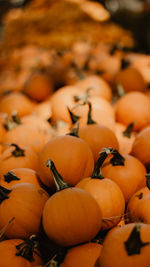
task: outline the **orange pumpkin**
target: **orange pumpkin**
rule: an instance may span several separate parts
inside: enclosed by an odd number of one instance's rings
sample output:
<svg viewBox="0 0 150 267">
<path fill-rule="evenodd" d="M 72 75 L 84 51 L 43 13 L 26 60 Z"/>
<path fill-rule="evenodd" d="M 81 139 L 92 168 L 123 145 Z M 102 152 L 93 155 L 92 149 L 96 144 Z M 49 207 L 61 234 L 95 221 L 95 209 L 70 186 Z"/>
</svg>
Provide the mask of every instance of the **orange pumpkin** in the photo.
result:
<svg viewBox="0 0 150 267">
<path fill-rule="evenodd" d="M 22 183 L 14 185 L 9 189 L 7 189 L 0 186 L 1 197 L 0 204 L 0 228 L 4 227 L 10 219 L 10 218 L 15 217 L 15 218 L 9 227 L 7 228 L 5 233 L 8 238 L 28 238 L 32 234 L 36 234 L 39 232 L 41 220 L 42 212 L 45 204 L 49 196 L 43 189 L 38 186 L 32 184 L 26 183 Z"/>
<path fill-rule="evenodd" d="M 63 263 L 63 267 L 94 267 L 98 266 L 97 261 L 100 255 L 102 249 L 102 245 L 95 243 L 90 242 L 88 243 L 74 247 L 68 250 Z"/>
<path fill-rule="evenodd" d="M 43 212 L 43 226 L 46 233 L 48 237 L 56 243 L 62 246 L 70 246 L 79 244 L 85 242 L 89 241 L 94 238 L 100 229 L 101 225 L 101 211 L 97 203 L 93 197 L 84 190 L 77 188 L 68 188 L 68 186 L 57 171 L 54 164 L 51 160 L 47 160 L 47 166 L 51 169 L 57 188 L 57 192 L 49 198 L 45 205 Z"/>
<path fill-rule="evenodd" d="M 144 164 L 148 167 L 150 166 L 150 134 L 150 127 L 147 127 L 141 131 L 137 134 L 134 142 L 132 147 L 131 154 L 132 155 L 136 157 Z"/>
<path fill-rule="evenodd" d="M 150 240 L 150 227 L 148 224 L 138 223 L 140 224 L 136 224 L 132 223 L 134 224 L 128 224 L 121 227 L 117 228 L 109 233 L 107 235 L 104 241 L 102 250 L 101 255 L 99 259 L 99 266 L 104 267 L 113 267 L 111 266 L 120 267 L 132 267 L 134 266 L 139 267 L 143 266 L 144 267 L 149 267 L 149 262 Z"/>
<path fill-rule="evenodd" d="M 106 99 L 106 100 L 110 101 L 112 97 L 112 94 L 111 89 L 109 85 L 104 79 L 97 75 L 90 75 L 86 77 L 83 79 L 77 82 L 76 85 L 78 87 L 82 90 L 85 91 L 88 89 L 90 90 L 88 92 L 90 96 L 99 96 Z"/>
<path fill-rule="evenodd" d="M 128 125 L 132 122 L 134 122 L 134 127 L 132 128 L 136 131 L 139 131 L 145 127 L 150 123 L 150 100 L 148 96 L 141 92 L 136 91 L 134 92 L 130 92 L 120 98 L 116 104 L 116 108 L 115 106 L 116 112 L 116 119 L 117 121 L 126 125 Z"/>
<path fill-rule="evenodd" d="M 125 201 L 128 202 L 130 198 L 131 198 L 133 194 L 143 187 L 146 186 L 146 181 L 145 177 L 146 173 L 146 170 L 143 164 L 136 158 L 132 156 L 127 154 L 123 154 L 123 157 L 115 150 L 112 151 L 113 158 L 110 159 L 110 161 L 105 161 L 107 162 L 103 164 L 102 168 L 102 172 L 104 176 L 116 182 L 122 191 L 125 198 Z M 121 162 L 120 158 L 122 158 Z"/>
<path fill-rule="evenodd" d="M 146 84 L 144 79 L 141 73 L 135 68 L 131 67 L 128 67 L 124 69 L 119 71 L 116 75 L 115 78 L 115 83 L 117 84 L 121 84 L 125 92 L 136 91 L 142 91 L 142 92 L 146 91 Z"/>
<path fill-rule="evenodd" d="M 113 181 L 109 179 L 102 176 L 100 168 L 107 156 L 107 151 L 105 148 L 100 154 L 100 156 L 95 165 L 95 167 L 91 177 L 85 178 L 80 181 L 76 186 L 76 187 L 84 189 L 94 197 L 98 204 L 102 212 L 102 229 L 104 230 L 111 228 L 116 225 L 117 225 L 121 218 L 124 212 L 125 206 L 125 200 L 122 192 L 118 185 Z"/>
<path fill-rule="evenodd" d="M 91 175 L 94 165 L 94 161 L 92 152 L 87 143 L 84 142 L 81 138 L 69 135 L 63 136 L 58 136 L 52 139 L 47 143 L 39 154 L 38 173 L 42 182 L 49 187 L 54 187 L 54 182 L 52 176 L 45 164 L 46 160 L 50 157 L 55 163 L 58 170 L 63 177 L 66 182 L 71 185 L 75 185 L 78 181 L 87 176 Z"/>
<path fill-rule="evenodd" d="M 129 124 L 127 127 L 124 124 L 120 123 L 116 123 L 115 132 L 117 138 L 119 143 L 119 152 L 122 153 L 126 154 L 130 154 L 131 150 L 132 150 L 132 146 L 136 136 L 135 132 L 133 132 L 133 129 L 132 131 L 134 124 L 134 123 Z"/>
<path fill-rule="evenodd" d="M 9 144 L 12 146 L 10 147 L 4 151 L 2 153 L 0 156 L 0 177 L 1 177 L 9 171 L 10 171 L 15 168 L 30 168 L 34 170 L 36 170 L 38 161 L 37 156 L 30 148 L 26 147 L 20 147 L 15 144 Z M 15 146 L 15 150 L 14 148 Z"/>
<path fill-rule="evenodd" d="M 53 89 L 53 84 L 51 79 L 50 78 L 46 73 L 38 72 L 37 73 L 33 73 L 29 78 L 24 87 L 24 91 L 27 95 L 28 96 L 32 99 L 36 101 L 43 101 L 51 94 L 52 94 L 54 87 Z"/>
<path fill-rule="evenodd" d="M 37 130 L 34 126 L 28 125 L 20 125 L 10 131 L 7 132 L 4 137 L 2 141 L 4 151 L 6 149 L 6 145 L 4 144 L 12 142 L 15 143 L 20 146 L 23 146 L 31 148 L 34 152 L 38 154 L 42 149 L 46 142 L 51 139 L 53 134 L 52 133 L 51 131 L 46 134 L 42 131 L 40 126 L 39 126 L 38 119 L 37 122 L 33 122 L 37 125 L 38 125 Z M 39 128 L 41 129 L 39 131 L 38 127 Z"/>
<path fill-rule="evenodd" d="M 20 183 L 31 183 L 37 185 L 35 186 L 40 186 L 40 181 L 38 176 L 35 170 L 34 170 L 27 168 L 17 168 L 9 171 L 2 176 L 1 175 L 0 181 L 0 185 L 6 188 L 9 188 L 14 185 Z"/>
<path fill-rule="evenodd" d="M 41 257 L 39 256 L 39 252 L 36 247 L 37 243 L 37 242 L 34 241 L 32 237 L 29 239 L 30 240 L 24 241 L 20 239 L 15 239 L 5 240 L 1 242 L 0 243 L 0 266 L 6 267 L 10 267 L 13 263 L 13 267 L 20 267 L 20 266 L 24 267 L 28 267 L 35 266 L 42 263 Z"/>
<path fill-rule="evenodd" d="M 13 111 L 17 111 L 18 115 L 18 116 L 22 117 L 23 116 L 31 113 L 32 112 L 35 105 L 34 103 L 29 100 L 26 96 L 19 92 L 13 92 L 3 97 L 0 101 L 0 112 L 4 112 L 11 116 Z"/>
</svg>

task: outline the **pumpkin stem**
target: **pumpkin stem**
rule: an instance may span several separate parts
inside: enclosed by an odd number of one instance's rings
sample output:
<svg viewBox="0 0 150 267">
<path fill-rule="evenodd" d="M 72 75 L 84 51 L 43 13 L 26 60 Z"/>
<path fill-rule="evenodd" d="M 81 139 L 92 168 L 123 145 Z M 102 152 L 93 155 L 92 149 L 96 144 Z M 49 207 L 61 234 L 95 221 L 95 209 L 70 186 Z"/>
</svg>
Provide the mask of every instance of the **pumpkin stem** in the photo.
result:
<svg viewBox="0 0 150 267">
<path fill-rule="evenodd" d="M 0 205 L 4 200 L 9 198 L 9 196 L 8 196 L 12 190 L 7 189 L 0 185 Z"/>
<path fill-rule="evenodd" d="M 72 112 L 68 106 L 67 109 L 69 113 L 72 123 L 73 124 L 75 124 L 80 118 L 81 117 L 77 115 Z"/>
<path fill-rule="evenodd" d="M 81 70 L 79 69 L 75 63 L 75 61 L 74 63 L 73 60 L 71 65 L 75 71 L 76 74 L 80 81 L 81 80 L 85 78 L 85 76 Z"/>
<path fill-rule="evenodd" d="M 17 252 L 16 251 L 16 256 L 20 256 L 24 258 L 30 262 L 33 262 L 34 260 L 33 254 L 35 253 L 38 254 L 35 250 L 38 246 L 38 242 L 35 235 L 32 235 L 29 239 L 20 244 L 16 246 Z"/>
<path fill-rule="evenodd" d="M 118 83 L 117 86 L 117 94 L 119 98 L 120 98 L 125 95 L 125 92 L 123 87 L 122 84 Z"/>
<path fill-rule="evenodd" d="M 6 231 L 15 218 L 14 216 L 0 231 L 0 240 L 1 242 Z"/>
<path fill-rule="evenodd" d="M 22 124 L 17 112 L 18 111 L 13 111 L 12 114 L 12 118 L 13 122 L 14 122 L 18 125 Z"/>
<path fill-rule="evenodd" d="M 129 138 L 130 138 L 132 133 L 135 122 L 131 122 L 127 127 L 125 130 L 124 132 L 123 130 L 123 135 Z"/>
<path fill-rule="evenodd" d="M 146 184 L 149 190 L 150 190 L 150 173 L 148 173 L 145 175 L 146 179 Z"/>
<path fill-rule="evenodd" d="M 17 177 L 12 171 L 8 171 L 5 175 L 4 173 L 4 178 L 5 182 L 10 183 L 10 182 L 15 180 L 19 180 L 21 179 Z"/>
<path fill-rule="evenodd" d="M 88 113 L 88 117 L 87 124 L 96 124 L 96 123 L 92 118 L 92 106 L 91 102 L 87 101 L 88 106 L 89 108 Z"/>
<path fill-rule="evenodd" d="M 19 123 L 18 122 L 13 120 L 14 119 L 10 119 L 8 115 L 7 115 L 5 119 L 5 123 L 3 125 L 6 130 L 8 130 L 8 131 L 13 129 L 17 127 Z"/>
<path fill-rule="evenodd" d="M 89 96 L 89 91 L 92 89 L 94 89 L 90 87 L 88 88 L 87 88 L 85 92 L 81 95 L 76 95 L 73 97 L 75 102 L 77 102 L 83 100 L 81 101 L 86 102 L 88 99 L 90 95 Z"/>
<path fill-rule="evenodd" d="M 71 128 L 73 129 L 66 135 L 74 136 L 75 137 L 79 137 L 78 133 L 79 131 L 79 123 L 77 120 L 76 127 L 75 128 Z"/>
<path fill-rule="evenodd" d="M 110 161 L 110 163 L 114 166 L 124 166 L 124 164 L 125 158 L 115 149 L 113 147 L 111 153 L 113 156 Z"/>
<path fill-rule="evenodd" d="M 136 224 L 132 231 L 131 232 L 131 233 L 129 237 L 124 243 L 125 248 L 128 255 L 129 256 L 135 255 L 136 254 L 140 254 L 141 250 L 141 248 L 145 246 L 150 244 L 150 242 L 142 242 L 140 235 L 141 224 L 140 226 L 140 224 Z"/>
<path fill-rule="evenodd" d="M 53 161 L 50 159 L 48 159 L 46 163 L 46 166 L 51 170 L 53 178 L 55 182 L 56 188 L 57 190 L 55 191 L 59 191 L 64 189 L 69 188 L 69 185 L 64 181 L 62 177 L 58 172 Z"/>
<path fill-rule="evenodd" d="M 55 259 L 57 255 L 54 255 L 51 260 L 44 265 L 44 267 L 58 267 L 58 263 Z"/>
<path fill-rule="evenodd" d="M 91 178 L 104 179 L 104 177 L 101 172 L 101 168 L 105 160 L 110 153 L 111 155 L 112 149 L 113 148 L 103 148 L 101 152 L 100 151 L 100 156 L 97 161 L 94 168 L 93 172 L 91 176 Z"/>
<path fill-rule="evenodd" d="M 11 152 L 13 156 L 17 157 L 21 157 L 25 156 L 24 150 L 20 148 L 17 144 L 11 143 L 6 143 L 6 145 L 10 146 L 14 146 L 15 148 L 16 149 Z"/>
<path fill-rule="evenodd" d="M 121 70 L 125 69 L 131 65 L 131 62 L 128 60 L 124 58 L 122 58 L 121 63 Z"/>
</svg>

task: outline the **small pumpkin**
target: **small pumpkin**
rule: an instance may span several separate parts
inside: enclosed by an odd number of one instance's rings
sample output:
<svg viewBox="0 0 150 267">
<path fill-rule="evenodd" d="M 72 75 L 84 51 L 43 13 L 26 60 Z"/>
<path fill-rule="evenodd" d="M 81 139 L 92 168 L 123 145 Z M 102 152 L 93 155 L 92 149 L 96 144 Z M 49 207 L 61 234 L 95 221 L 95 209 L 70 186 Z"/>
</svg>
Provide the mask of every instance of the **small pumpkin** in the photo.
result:
<svg viewBox="0 0 150 267">
<path fill-rule="evenodd" d="M 10 219 L 10 218 L 15 217 L 10 226 L 7 228 L 5 233 L 8 238 L 28 238 L 32 234 L 36 234 L 39 232 L 41 220 L 42 212 L 45 204 L 49 197 L 47 193 L 40 187 L 30 183 L 21 183 L 14 185 L 9 189 L 0 186 L 0 228 L 4 227 Z"/>
<path fill-rule="evenodd" d="M 99 259 L 99 266 L 104 267 L 113 267 L 111 266 L 120 267 L 134 267 L 132 266 L 141 267 L 141 266 L 148 267 L 149 265 L 149 261 L 150 239 L 150 226 L 147 224 L 141 223 L 137 223 L 139 224 L 131 223 L 133 224 L 128 224 L 121 227 L 117 228 L 106 235 L 106 237 L 104 241 L 102 250 L 101 255 Z"/>
<path fill-rule="evenodd" d="M 13 263 L 13 267 L 18 267 L 22 266 L 27 267 L 35 266 L 39 264 L 42 264 L 42 260 L 40 256 L 40 254 L 36 247 L 37 246 L 37 242 L 36 241 L 35 242 L 33 237 L 31 237 L 31 238 L 25 241 L 21 239 L 11 239 L 0 242 L 0 265 L 4 267 L 10 267 Z"/>
<path fill-rule="evenodd" d="M 53 138 L 44 146 L 42 150 L 39 154 L 38 161 L 38 173 L 42 182 L 49 187 L 54 187 L 54 182 L 51 174 L 45 164 L 46 160 L 50 157 L 55 163 L 58 170 L 63 177 L 66 182 L 71 185 L 75 185 L 78 181 L 87 176 L 91 175 L 93 169 L 94 163 L 93 155 L 91 150 L 87 143 L 79 137 L 68 135 L 57 136 Z"/>
<path fill-rule="evenodd" d="M 79 245 L 68 250 L 68 251 L 64 259 L 63 266 L 64 267 L 94 267 L 98 266 L 98 264 L 97 262 L 99 257 L 102 249 L 102 245 L 95 243 L 90 242 L 80 245 Z"/>
<path fill-rule="evenodd" d="M 122 192 L 118 185 L 115 182 L 108 178 L 106 178 L 102 175 L 101 170 L 100 168 L 107 157 L 107 152 L 109 153 L 108 149 L 105 149 L 101 151 L 100 156 L 95 165 L 94 171 L 93 172 L 91 176 L 83 179 L 76 185 L 76 187 L 81 188 L 85 190 L 94 197 L 98 204 L 102 212 L 102 229 L 105 230 L 109 229 L 118 224 L 124 212 L 125 206 L 125 200 Z"/>
<path fill-rule="evenodd" d="M 43 214 L 43 227 L 48 237 L 56 243 L 62 246 L 70 246 L 79 244 L 85 242 L 89 241 L 96 236 L 99 231 L 101 227 L 101 211 L 97 203 L 93 197 L 88 193 L 84 190 L 78 188 L 70 187 L 63 180 L 59 173 L 58 173 L 52 160 L 47 160 L 47 167 L 49 167 L 52 172 L 57 188 L 57 192 L 49 198 L 44 207 Z"/>
<path fill-rule="evenodd" d="M 9 171 L 10 171 L 15 168 L 30 168 L 34 170 L 38 169 L 37 168 L 38 158 L 35 152 L 33 152 L 30 148 L 26 147 L 19 147 L 18 145 L 14 144 L 7 144 L 11 147 L 7 148 L 5 151 L 4 150 L 0 156 L 0 177 L 1 177 Z"/>
</svg>

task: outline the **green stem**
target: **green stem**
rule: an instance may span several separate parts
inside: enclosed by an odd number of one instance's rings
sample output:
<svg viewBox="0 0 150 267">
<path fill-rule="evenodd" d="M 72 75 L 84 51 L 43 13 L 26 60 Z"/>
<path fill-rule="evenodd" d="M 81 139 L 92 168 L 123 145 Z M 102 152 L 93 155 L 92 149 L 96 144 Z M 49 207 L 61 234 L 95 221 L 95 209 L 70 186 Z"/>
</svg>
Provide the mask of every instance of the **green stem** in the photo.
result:
<svg viewBox="0 0 150 267">
<path fill-rule="evenodd" d="M 15 150 L 11 152 L 13 156 L 18 157 L 24 157 L 25 155 L 24 150 L 20 148 L 17 144 L 11 143 L 6 143 L 6 145 L 10 146 L 14 146 L 15 148 Z"/>
<path fill-rule="evenodd" d="M 19 178 L 11 171 L 7 172 L 5 175 L 4 173 L 4 178 L 5 182 L 10 183 L 12 181 L 16 180 L 20 180 L 20 178 Z"/>
<path fill-rule="evenodd" d="M 69 185 L 64 181 L 62 177 L 58 172 L 53 161 L 50 159 L 48 159 L 46 163 L 46 166 L 51 170 L 53 178 L 54 179 L 57 191 L 63 190 L 64 189 L 69 188 Z"/>
<path fill-rule="evenodd" d="M 140 233 L 141 226 L 140 224 L 136 224 L 132 231 L 131 232 L 130 236 L 129 237 L 124 243 L 125 248 L 128 255 L 128 256 L 137 255 L 135 254 L 140 254 L 141 252 L 141 248 L 145 246 L 150 244 L 150 242 L 144 242 L 141 240 Z"/>
</svg>

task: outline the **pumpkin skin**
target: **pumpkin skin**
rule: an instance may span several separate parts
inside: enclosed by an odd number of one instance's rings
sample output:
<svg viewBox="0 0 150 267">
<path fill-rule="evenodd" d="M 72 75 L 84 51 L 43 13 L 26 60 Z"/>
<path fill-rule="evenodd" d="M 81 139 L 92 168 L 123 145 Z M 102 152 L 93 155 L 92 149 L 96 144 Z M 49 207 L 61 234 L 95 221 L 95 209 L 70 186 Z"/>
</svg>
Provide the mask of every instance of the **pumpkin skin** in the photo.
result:
<svg viewBox="0 0 150 267">
<path fill-rule="evenodd" d="M 51 94 L 52 94 L 54 88 L 53 87 L 52 81 L 48 76 L 46 73 L 39 73 L 38 72 L 31 75 L 26 83 L 24 88 L 24 92 L 32 99 L 36 101 L 43 101 Z"/>
<path fill-rule="evenodd" d="M 32 112 L 35 105 L 34 103 L 29 100 L 26 96 L 21 93 L 17 92 L 13 92 L 3 97 L 0 101 L 0 112 L 4 112 L 11 116 L 11 115 L 13 111 L 17 111 L 18 116 L 21 117 L 25 115 L 27 115 L 31 113 Z"/>
<path fill-rule="evenodd" d="M 93 197 L 88 193 L 84 190 L 77 188 L 68 188 L 57 192 L 49 198 L 44 207 L 43 214 L 43 226 L 46 233 L 48 237 L 56 243 L 62 246 L 70 246 L 79 244 L 85 242 L 89 241 L 94 238 L 100 229 L 101 225 L 101 211 L 97 203 Z"/>
<path fill-rule="evenodd" d="M 78 87 L 82 90 L 85 91 L 90 88 L 89 93 L 90 96 L 94 95 L 95 96 L 99 96 L 106 99 L 106 100 L 110 101 L 112 97 L 112 93 L 111 89 L 109 85 L 104 79 L 97 75 L 89 75 L 84 79 L 80 81 L 77 82 L 76 85 Z"/>
<path fill-rule="evenodd" d="M 115 111 L 116 109 L 116 119 L 117 121 L 126 125 L 128 125 L 132 122 L 135 122 L 133 130 L 134 129 L 135 131 L 139 131 L 145 127 L 150 123 L 150 101 L 149 97 L 144 94 L 145 93 L 134 91 L 136 92 L 130 92 L 125 95 L 118 100 L 116 104 Z"/>
<path fill-rule="evenodd" d="M 150 224 L 150 194 L 144 194 L 146 195 L 142 197 L 135 206 L 134 209 L 135 210 L 130 211 L 130 217 L 131 221 L 136 222 L 140 222 L 138 221 L 148 224 Z"/>
<path fill-rule="evenodd" d="M 9 240 L 5 240 L 1 242 L 0 243 L 0 266 L 6 267 L 10 267 L 13 263 L 13 267 L 20 267 L 20 266 L 24 267 L 28 267 L 35 266 L 39 264 L 42 264 L 42 261 L 40 257 L 39 257 L 35 252 L 33 256 L 34 260 L 35 261 L 31 262 L 25 259 L 24 257 L 20 256 L 16 256 L 16 254 L 18 251 L 16 248 L 17 245 L 19 245 L 24 242 L 23 240 L 19 239 L 11 239 Z"/>
<path fill-rule="evenodd" d="M 22 156 L 16 157 L 11 153 L 14 151 L 14 147 L 10 147 L 6 149 L 8 150 L 3 151 L 1 155 L 0 156 L 0 177 L 15 168 L 30 168 L 34 170 L 38 169 L 37 168 L 38 160 L 38 158 L 35 152 L 33 152 L 30 148 L 26 147 L 21 147 L 24 151 L 25 156 Z"/>
<path fill-rule="evenodd" d="M 99 152 L 105 147 L 112 147 L 118 149 L 119 147 L 118 141 L 113 131 L 106 127 L 102 125 L 98 124 L 89 124 L 79 129 L 79 136 L 88 144 L 92 151 L 94 158 L 95 163 L 99 157 Z"/>
<path fill-rule="evenodd" d="M 48 120 L 51 116 L 52 114 L 50 101 L 42 101 L 44 102 L 38 104 L 38 106 L 37 104 L 33 110 L 33 114 L 37 116 L 38 118 L 42 118 L 44 120 Z"/>
<path fill-rule="evenodd" d="M 124 212 L 125 206 L 125 202 L 124 197 L 121 190 L 117 184 L 111 180 L 107 178 L 102 179 L 94 178 L 89 178 L 91 177 L 81 180 L 76 186 L 77 188 L 81 188 L 87 191 L 97 202 L 102 212 L 102 225 L 101 229 L 104 230 L 109 229 L 118 224 Z"/>
<path fill-rule="evenodd" d="M 1 176 L 0 181 L 0 185 L 6 188 L 9 188 L 14 185 L 20 183 L 28 183 L 35 184 L 35 185 L 40 187 L 40 181 L 38 176 L 36 172 L 36 171 L 33 170 L 28 168 L 15 168 L 17 169 L 12 169 L 10 172 L 11 174 L 15 175 L 13 180 L 13 175 L 12 177 L 8 174 L 10 173 L 8 172 L 4 174 L 6 175 Z M 19 178 L 19 180 L 17 179 L 15 179 L 15 177 Z M 10 176 L 10 178 L 8 177 Z"/>
<path fill-rule="evenodd" d="M 74 247 L 68 250 L 63 263 L 63 267 L 94 267 L 98 266 L 96 263 L 100 255 L 102 249 L 102 245 L 95 243 L 90 242 L 88 243 Z"/>
<path fill-rule="evenodd" d="M 149 259 L 150 243 L 149 245 L 150 239 L 150 226 L 147 224 L 137 224 L 141 226 L 140 231 L 140 237 L 143 243 L 148 242 L 148 244 L 142 247 L 141 251 L 140 249 L 140 254 L 128 255 L 126 251 L 124 242 L 126 242 L 131 234 L 132 231 L 135 226 L 134 222 L 133 224 L 128 224 L 121 227 L 117 228 L 109 233 L 107 235 L 104 241 L 102 250 L 101 255 L 99 261 L 99 266 L 104 267 L 110 267 L 114 266 L 117 267 L 132 267 L 134 266 L 139 267 L 143 266 L 145 267 L 149 267 Z M 136 242 L 135 245 L 136 247 Z"/>
<path fill-rule="evenodd" d="M 148 187 L 145 187 L 141 189 L 136 192 L 130 199 L 127 205 L 126 214 L 126 221 L 128 222 L 132 222 L 131 218 L 134 211 L 136 207 L 139 203 L 146 195 L 150 194 L 150 189 L 149 191 Z"/>
<path fill-rule="evenodd" d="M 119 143 L 119 152 L 122 153 L 126 154 L 130 154 L 131 150 L 132 150 L 132 146 L 136 136 L 135 132 L 131 132 L 130 136 L 125 136 L 123 132 L 125 131 L 127 127 L 123 124 L 119 123 L 116 123 L 115 132 L 115 134 Z"/>
<path fill-rule="evenodd" d="M 148 167 L 150 166 L 150 141 L 149 143 L 150 137 L 150 127 L 146 127 L 146 128 L 139 132 L 136 137 L 132 147 L 131 155 L 135 156 L 136 157 L 144 164 Z"/>
<path fill-rule="evenodd" d="M 145 179 L 146 170 L 143 164 L 136 158 L 132 156 L 127 154 L 123 154 L 124 160 L 124 165 L 122 166 L 114 166 L 110 163 L 106 161 L 102 167 L 102 172 L 104 176 L 112 180 L 117 183 L 124 195 L 126 203 L 127 203 L 134 193 L 136 192 L 143 187 L 146 186 L 146 177 Z"/>
<path fill-rule="evenodd" d="M 65 86 L 56 91 L 52 96 L 50 100 L 52 113 L 52 121 L 55 122 L 58 120 L 62 120 L 71 124 L 71 120 L 68 112 L 67 107 L 71 108 L 77 104 L 74 99 L 74 96 L 81 95 L 82 93 L 78 87 L 74 86 Z"/>
<path fill-rule="evenodd" d="M 5 233 L 8 238 L 26 238 L 30 237 L 31 234 L 37 234 L 39 230 L 41 221 L 42 212 L 45 204 L 48 199 L 48 195 L 43 189 L 36 186 L 32 184 L 26 183 L 21 183 L 15 185 L 10 188 L 11 192 L 8 194 L 8 198 L 3 200 L 0 205 L 0 228 L 4 227 L 8 222 L 11 218 L 15 217 L 15 218 L 11 224 L 7 229 Z"/>
<path fill-rule="evenodd" d="M 57 169 L 67 183 L 71 185 L 75 185 L 78 181 L 87 176 L 91 175 L 94 165 L 94 161 L 93 157 L 92 152 L 88 145 L 80 138 L 68 135 L 64 136 L 58 136 L 54 138 L 46 144 L 42 150 L 39 155 L 38 162 L 38 173 L 42 182 L 49 187 L 54 187 L 54 183 L 53 178 L 51 173 L 45 164 L 48 158 L 51 158 L 55 163 Z"/>
<path fill-rule="evenodd" d="M 122 85 L 125 92 L 136 91 L 143 91 L 143 93 L 146 89 L 146 84 L 144 79 L 142 75 L 137 69 L 132 67 L 129 67 L 119 71 L 116 76 L 115 79 L 115 83 L 118 84 L 118 83 L 121 84 L 121 87 Z"/>
<path fill-rule="evenodd" d="M 32 126 L 26 125 L 20 125 L 10 131 L 7 132 L 4 137 L 2 142 L 3 146 L 3 149 L 7 149 L 6 148 L 5 144 L 8 143 L 12 142 L 18 144 L 19 146 L 23 146 L 31 148 L 34 152 L 38 154 L 42 149 L 46 142 L 52 138 L 52 134 L 50 131 L 50 134 L 45 134 L 41 131 L 37 129 Z"/>
</svg>

